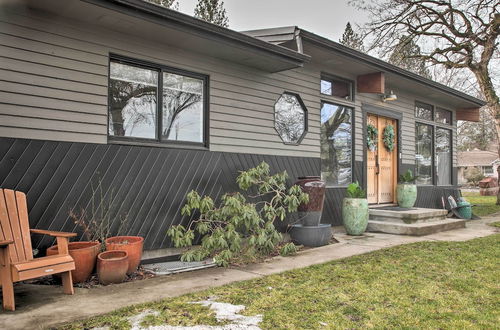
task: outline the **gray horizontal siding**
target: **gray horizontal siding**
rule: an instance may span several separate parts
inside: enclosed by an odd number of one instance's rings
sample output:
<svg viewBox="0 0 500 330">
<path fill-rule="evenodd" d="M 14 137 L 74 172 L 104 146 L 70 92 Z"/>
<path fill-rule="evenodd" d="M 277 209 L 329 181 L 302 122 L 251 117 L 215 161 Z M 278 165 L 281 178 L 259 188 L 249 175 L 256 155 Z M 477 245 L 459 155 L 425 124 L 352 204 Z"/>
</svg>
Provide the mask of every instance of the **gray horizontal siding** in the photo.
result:
<svg viewBox="0 0 500 330">
<path fill-rule="evenodd" d="M 77 27 L 59 18 L 45 17 L 35 14 L 3 12 L 0 16 L 0 54 L 2 58 L 0 69 L 8 74 L 2 76 L 0 84 L 0 102 L 10 106 L 0 108 L 0 114 L 10 118 L 0 126 L 0 135 L 6 136 L 17 130 L 29 138 L 39 139 L 47 137 L 47 132 L 54 131 L 54 140 L 66 140 L 65 133 L 73 142 L 76 134 L 80 132 L 81 142 L 93 142 L 106 143 L 107 64 L 109 52 L 115 53 L 210 75 L 211 121 L 210 148 L 215 151 L 261 153 L 313 157 L 319 157 L 319 102 L 316 95 L 317 83 L 311 76 L 296 72 L 270 74 L 169 47 L 150 43 L 113 32 Z M 299 92 L 310 112 L 309 132 L 300 146 L 288 146 L 283 144 L 275 131 L 273 123 L 273 105 L 283 91 Z M 36 109 L 46 109 L 38 114 Z M 14 118 L 13 112 L 20 114 Z"/>
<path fill-rule="evenodd" d="M 107 143 L 107 78 L 109 52 L 210 75 L 210 150 L 218 151 L 313 157 L 319 157 L 320 115 L 320 101 L 324 100 L 353 106 L 356 135 L 354 141 L 356 161 L 363 161 L 364 142 L 362 136 L 363 122 L 361 104 L 370 104 L 402 113 L 402 163 L 414 164 L 415 141 L 414 96 L 397 89 L 398 101 L 383 103 L 378 95 L 358 94 L 354 103 L 321 95 L 319 89 L 319 81 L 322 71 L 354 80 L 357 78 L 341 69 L 327 69 L 320 63 L 311 63 L 302 68 L 271 74 L 190 52 L 111 31 L 106 31 L 74 24 L 61 18 L 45 16 L 32 11 L 24 13 L 0 12 L 0 105 L 0 136 L 99 143 Z M 289 146 L 282 143 L 274 128 L 273 105 L 283 91 L 292 91 L 300 94 L 309 112 L 309 130 L 300 146 Z M 456 155 L 452 162 L 456 166 Z"/>
</svg>

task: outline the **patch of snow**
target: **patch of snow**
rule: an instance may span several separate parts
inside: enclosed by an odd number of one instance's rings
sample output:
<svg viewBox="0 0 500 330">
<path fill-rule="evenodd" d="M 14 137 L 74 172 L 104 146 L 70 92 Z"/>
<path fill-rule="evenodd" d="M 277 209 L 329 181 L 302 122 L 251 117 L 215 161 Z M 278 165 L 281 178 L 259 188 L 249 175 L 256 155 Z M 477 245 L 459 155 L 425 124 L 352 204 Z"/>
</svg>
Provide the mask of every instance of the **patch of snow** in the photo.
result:
<svg viewBox="0 0 500 330">
<path fill-rule="evenodd" d="M 195 304 L 200 304 L 209 308 L 215 312 L 216 319 L 221 322 L 226 321 L 232 322 L 229 324 L 218 326 L 199 325 L 193 326 L 174 326 L 166 325 L 143 327 L 142 328 L 141 323 L 146 316 L 152 315 L 156 316 L 159 315 L 159 311 L 150 310 L 146 310 L 138 314 L 128 318 L 131 325 L 132 330 L 244 330 L 260 330 L 259 324 L 263 319 L 262 315 L 248 316 L 239 314 L 245 309 L 245 305 L 233 305 L 233 304 L 217 302 L 209 299 L 204 301 L 196 302 L 192 302 Z M 92 330 L 105 329 L 107 328 L 95 328 Z"/>
</svg>

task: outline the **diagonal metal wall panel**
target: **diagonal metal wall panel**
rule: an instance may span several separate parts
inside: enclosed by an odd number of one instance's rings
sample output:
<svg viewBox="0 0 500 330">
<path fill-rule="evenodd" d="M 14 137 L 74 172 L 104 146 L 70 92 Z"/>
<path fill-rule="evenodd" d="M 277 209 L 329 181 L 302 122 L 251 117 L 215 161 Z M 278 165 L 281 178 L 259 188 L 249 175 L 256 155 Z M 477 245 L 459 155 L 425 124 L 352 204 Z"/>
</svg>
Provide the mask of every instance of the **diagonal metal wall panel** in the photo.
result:
<svg viewBox="0 0 500 330">
<path fill-rule="evenodd" d="M 180 211 L 187 193 L 194 189 L 203 195 L 208 194 L 217 200 L 223 193 L 238 190 L 235 181 L 239 171 L 253 167 L 264 161 L 270 165 L 272 172 L 287 170 L 290 184 L 299 176 L 320 174 L 320 158 L 288 157 L 268 155 L 244 154 L 135 146 L 105 145 L 6 138 L 0 138 L 0 187 L 23 191 L 27 194 L 28 206 L 31 228 L 81 232 L 69 216 L 71 210 L 78 212 L 83 209 L 90 213 L 92 206 L 102 211 L 101 198 L 105 201 L 105 215 L 114 220 L 113 228 L 116 232 L 121 218 L 128 218 L 127 234 L 145 236 L 145 249 L 169 248 L 172 244 L 165 233 L 172 224 L 186 224 L 191 218 L 181 216 Z M 341 205 L 346 188 L 327 189 L 322 222 L 341 225 Z M 452 187 L 419 187 L 418 207 L 439 207 L 441 196 L 452 194 L 456 196 L 457 190 Z M 33 236 L 33 247 L 43 249 L 54 242 L 50 237 Z M 363 162 L 355 162 L 353 179 L 363 183 Z"/>
</svg>

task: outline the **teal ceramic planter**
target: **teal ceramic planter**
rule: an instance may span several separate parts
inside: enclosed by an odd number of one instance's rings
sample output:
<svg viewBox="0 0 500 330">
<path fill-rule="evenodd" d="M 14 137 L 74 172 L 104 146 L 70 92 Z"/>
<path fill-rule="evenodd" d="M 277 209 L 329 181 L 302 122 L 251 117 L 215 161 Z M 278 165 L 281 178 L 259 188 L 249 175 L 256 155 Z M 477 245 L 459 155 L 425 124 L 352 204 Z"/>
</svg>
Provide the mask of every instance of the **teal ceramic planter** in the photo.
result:
<svg viewBox="0 0 500 330">
<path fill-rule="evenodd" d="M 414 184 L 398 184 L 397 187 L 396 192 L 397 196 L 397 200 L 399 207 L 404 208 L 412 208 L 415 204 L 417 197 L 417 186 Z"/>
<path fill-rule="evenodd" d="M 367 199 L 361 198 L 344 198 L 342 208 L 342 214 L 343 224 L 348 235 L 353 235 L 357 236 L 363 234 L 367 228 L 369 215 L 368 207 L 368 203 Z"/>
</svg>

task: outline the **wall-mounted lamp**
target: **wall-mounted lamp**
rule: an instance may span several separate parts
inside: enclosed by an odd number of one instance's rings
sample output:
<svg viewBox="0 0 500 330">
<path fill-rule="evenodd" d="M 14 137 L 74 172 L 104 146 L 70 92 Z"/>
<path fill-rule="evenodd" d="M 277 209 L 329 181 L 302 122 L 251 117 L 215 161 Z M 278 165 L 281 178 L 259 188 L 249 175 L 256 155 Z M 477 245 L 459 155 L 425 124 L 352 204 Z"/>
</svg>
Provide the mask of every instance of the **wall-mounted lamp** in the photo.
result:
<svg viewBox="0 0 500 330">
<path fill-rule="evenodd" d="M 384 102 L 389 101 L 393 101 L 397 100 L 397 95 L 391 90 L 389 94 L 383 94 L 382 97 L 382 101 Z"/>
</svg>

